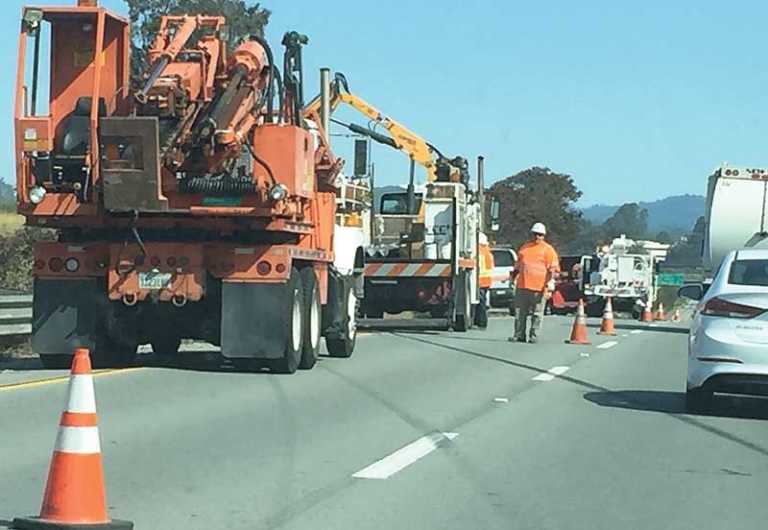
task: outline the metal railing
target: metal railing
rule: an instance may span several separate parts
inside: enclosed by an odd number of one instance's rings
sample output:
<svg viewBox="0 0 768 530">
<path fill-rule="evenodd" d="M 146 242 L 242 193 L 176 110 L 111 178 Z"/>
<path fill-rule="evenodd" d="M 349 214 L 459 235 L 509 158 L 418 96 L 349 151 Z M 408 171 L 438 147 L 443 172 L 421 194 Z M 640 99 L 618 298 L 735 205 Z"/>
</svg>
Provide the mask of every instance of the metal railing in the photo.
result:
<svg viewBox="0 0 768 530">
<path fill-rule="evenodd" d="M 32 322 L 32 294 L 0 292 L 0 338 L 5 337 L 24 337 L 31 334 Z"/>
</svg>

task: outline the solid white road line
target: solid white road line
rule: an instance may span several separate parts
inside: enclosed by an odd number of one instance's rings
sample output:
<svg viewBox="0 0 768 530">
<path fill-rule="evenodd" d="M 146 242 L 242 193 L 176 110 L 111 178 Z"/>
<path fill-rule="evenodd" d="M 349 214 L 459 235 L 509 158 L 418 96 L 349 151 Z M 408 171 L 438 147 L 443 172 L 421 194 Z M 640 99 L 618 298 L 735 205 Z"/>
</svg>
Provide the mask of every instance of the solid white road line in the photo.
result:
<svg viewBox="0 0 768 530">
<path fill-rule="evenodd" d="M 553 380 L 557 376 L 561 375 L 571 369 L 567 366 L 555 366 L 549 370 L 545 373 L 542 373 L 532 378 L 532 380 L 537 381 L 544 381 L 544 382 Z"/>
<path fill-rule="evenodd" d="M 618 341 L 607 341 L 597 346 L 598 349 L 607 349 L 616 346 L 618 343 Z"/>
<path fill-rule="evenodd" d="M 643 333 L 644 330 L 633 330 L 629 332 L 632 334 L 638 334 Z"/>
<path fill-rule="evenodd" d="M 459 433 L 449 432 L 435 432 L 421 438 L 370 465 L 352 475 L 354 478 L 373 479 L 377 479 L 381 480 L 386 479 L 429 454 L 446 442 L 455 439 Z"/>
</svg>

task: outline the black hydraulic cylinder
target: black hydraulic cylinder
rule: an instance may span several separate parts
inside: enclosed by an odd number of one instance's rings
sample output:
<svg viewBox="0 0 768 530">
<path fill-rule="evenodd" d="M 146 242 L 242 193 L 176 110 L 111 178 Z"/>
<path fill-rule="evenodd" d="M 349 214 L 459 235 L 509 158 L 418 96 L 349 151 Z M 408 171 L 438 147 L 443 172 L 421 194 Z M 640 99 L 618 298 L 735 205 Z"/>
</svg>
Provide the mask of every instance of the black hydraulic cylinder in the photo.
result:
<svg viewBox="0 0 768 530">
<path fill-rule="evenodd" d="M 346 125 L 349 130 L 356 133 L 364 135 L 379 143 L 395 148 L 399 148 L 393 139 L 375 132 L 365 127 L 355 124 L 351 123 Z"/>
<path fill-rule="evenodd" d="M 152 67 L 150 73 L 141 90 L 136 93 L 135 97 L 138 102 L 143 103 L 146 101 L 146 96 L 162 73 L 165 68 L 169 63 L 170 60 L 168 56 L 162 56 Z"/>
<path fill-rule="evenodd" d="M 415 173 L 415 162 L 412 157 L 410 160 L 410 168 L 409 183 L 407 189 L 407 202 L 408 214 L 412 215 L 416 214 L 416 207 L 414 187 Z"/>
</svg>

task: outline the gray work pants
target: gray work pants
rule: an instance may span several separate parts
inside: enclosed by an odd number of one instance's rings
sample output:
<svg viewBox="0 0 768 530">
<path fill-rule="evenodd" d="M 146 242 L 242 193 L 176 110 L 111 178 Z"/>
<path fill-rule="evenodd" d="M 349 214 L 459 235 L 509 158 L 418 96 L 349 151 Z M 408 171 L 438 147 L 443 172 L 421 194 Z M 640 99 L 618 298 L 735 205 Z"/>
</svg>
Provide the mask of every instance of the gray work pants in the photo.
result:
<svg viewBox="0 0 768 530">
<path fill-rule="evenodd" d="M 542 292 L 518 288 L 515 292 L 515 338 L 521 340 L 525 340 L 528 315 L 530 315 L 531 321 L 530 338 L 536 338 L 540 332 L 546 301 Z"/>
</svg>

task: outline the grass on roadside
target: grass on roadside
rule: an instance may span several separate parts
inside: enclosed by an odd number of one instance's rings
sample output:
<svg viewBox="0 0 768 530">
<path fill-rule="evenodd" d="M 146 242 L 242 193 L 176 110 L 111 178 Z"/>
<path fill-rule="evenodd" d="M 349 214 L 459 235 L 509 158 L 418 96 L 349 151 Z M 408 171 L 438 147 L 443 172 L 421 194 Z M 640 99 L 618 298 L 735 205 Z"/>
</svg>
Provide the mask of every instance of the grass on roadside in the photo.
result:
<svg viewBox="0 0 768 530">
<path fill-rule="evenodd" d="M 24 225 L 24 217 L 13 212 L 0 212 L 0 236 L 6 236 L 12 234 Z"/>
</svg>

